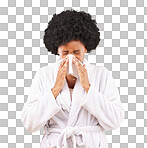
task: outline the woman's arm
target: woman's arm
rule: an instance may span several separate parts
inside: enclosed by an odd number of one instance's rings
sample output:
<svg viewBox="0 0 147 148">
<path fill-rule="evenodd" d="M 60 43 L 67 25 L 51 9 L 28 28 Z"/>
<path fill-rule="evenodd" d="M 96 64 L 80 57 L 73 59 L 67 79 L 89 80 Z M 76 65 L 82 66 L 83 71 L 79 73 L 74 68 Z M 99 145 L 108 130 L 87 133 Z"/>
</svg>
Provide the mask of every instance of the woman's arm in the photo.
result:
<svg viewBox="0 0 147 148">
<path fill-rule="evenodd" d="M 21 116 L 21 120 L 25 128 L 30 132 L 34 132 L 41 129 L 46 123 L 49 119 L 53 117 L 55 114 L 61 110 L 57 103 L 56 102 L 55 97 L 51 89 L 48 90 L 48 92 L 44 92 L 43 85 L 43 83 L 45 83 L 42 78 L 40 72 L 38 71 L 35 76 L 32 83 L 28 96 L 27 102 L 25 103 L 23 108 L 22 111 Z"/>
<path fill-rule="evenodd" d="M 124 118 L 125 114 L 123 107 L 120 100 L 120 96 L 114 80 L 111 75 L 109 71 L 105 68 L 103 69 L 106 71 L 104 71 L 102 79 L 102 85 L 103 85 L 100 89 L 101 91 L 99 92 L 97 87 L 94 85 L 92 83 L 89 89 L 84 102 L 82 106 L 98 119 L 99 124 L 106 130 L 110 130 L 118 128 L 122 122 Z"/>
</svg>

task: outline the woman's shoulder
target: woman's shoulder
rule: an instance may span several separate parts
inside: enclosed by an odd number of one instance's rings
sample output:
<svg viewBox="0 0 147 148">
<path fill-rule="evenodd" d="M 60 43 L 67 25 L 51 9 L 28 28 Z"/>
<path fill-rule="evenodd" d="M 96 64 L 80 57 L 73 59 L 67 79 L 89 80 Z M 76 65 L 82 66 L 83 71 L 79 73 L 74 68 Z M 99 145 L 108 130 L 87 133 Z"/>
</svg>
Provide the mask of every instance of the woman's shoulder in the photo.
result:
<svg viewBox="0 0 147 148">
<path fill-rule="evenodd" d="M 112 72 L 106 67 L 99 65 L 93 65 L 93 68 L 96 73 L 99 72 L 97 73 L 105 74 L 103 73 L 107 74 Z"/>
</svg>

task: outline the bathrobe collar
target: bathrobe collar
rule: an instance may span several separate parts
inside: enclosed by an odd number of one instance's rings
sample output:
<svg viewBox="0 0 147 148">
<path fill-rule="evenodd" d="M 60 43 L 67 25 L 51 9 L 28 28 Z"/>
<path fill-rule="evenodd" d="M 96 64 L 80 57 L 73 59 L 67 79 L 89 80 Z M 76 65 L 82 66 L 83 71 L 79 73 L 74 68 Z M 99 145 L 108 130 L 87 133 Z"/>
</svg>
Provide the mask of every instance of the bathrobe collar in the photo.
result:
<svg viewBox="0 0 147 148">
<path fill-rule="evenodd" d="M 70 98 L 71 100 L 69 88 L 67 82 L 65 78 L 65 82 L 64 85 L 57 98 L 57 102 L 58 100 L 65 111 L 69 112 L 69 122 L 68 120 L 69 124 L 67 125 L 73 126 L 76 121 L 77 113 L 78 115 L 80 108 L 81 110 L 81 106 L 87 93 L 86 92 L 82 86 L 80 82 L 80 81 L 79 77 L 78 77 L 75 84 L 72 95 L 72 99 L 71 108 L 70 105 Z M 83 63 L 84 65 L 85 63 L 85 67 L 87 70 L 88 75 L 89 83 L 91 83 L 91 79 L 90 78 L 92 70 L 92 65 L 88 62 L 86 58 L 84 58 Z M 57 74 L 57 73 L 59 69 L 59 65 L 58 60 L 59 62 L 60 58 L 53 64 L 55 64 L 54 73 L 54 85 L 55 85 Z M 76 112 L 74 111 L 77 110 Z M 73 119 L 70 119 L 71 118 Z"/>
</svg>

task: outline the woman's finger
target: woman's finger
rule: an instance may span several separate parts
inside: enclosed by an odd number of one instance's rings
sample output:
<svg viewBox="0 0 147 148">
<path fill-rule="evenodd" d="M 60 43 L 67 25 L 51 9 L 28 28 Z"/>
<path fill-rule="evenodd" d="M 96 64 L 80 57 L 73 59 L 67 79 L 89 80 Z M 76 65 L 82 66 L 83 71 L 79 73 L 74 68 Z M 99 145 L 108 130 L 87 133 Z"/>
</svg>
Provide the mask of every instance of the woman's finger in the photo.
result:
<svg viewBox="0 0 147 148">
<path fill-rule="evenodd" d="M 64 63 L 65 65 L 66 59 L 64 59 L 59 67 L 59 70 L 62 66 L 63 68 Z"/>
<path fill-rule="evenodd" d="M 65 64 L 63 66 L 66 70 L 67 66 L 69 59 L 66 59 Z"/>
<path fill-rule="evenodd" d="M 59 71 L 62 70 L 63 72 L 67 70 L 68 59 L 64 59 L 66 60 L 64 61 L 63 62 L 59 70 Z"/>
</svg>

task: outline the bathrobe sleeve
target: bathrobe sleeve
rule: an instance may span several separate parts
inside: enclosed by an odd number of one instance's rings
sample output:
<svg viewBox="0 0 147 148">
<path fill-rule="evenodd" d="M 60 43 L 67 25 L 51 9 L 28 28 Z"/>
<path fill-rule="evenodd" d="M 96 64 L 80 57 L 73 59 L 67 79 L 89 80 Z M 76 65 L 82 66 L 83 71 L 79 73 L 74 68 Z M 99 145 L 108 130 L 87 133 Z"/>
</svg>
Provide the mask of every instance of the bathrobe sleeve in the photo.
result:
<svg viewBox="0 0 147 148">
<path fill-rule="evenodd" d="M 34 132 L 41 129 L 46 123 L 49 119 L 53 117 L 56 113 L 60 111 L 61 109 L 56 102 L 55 98 L 50 88 L 48 91 L 49 92 L 45 92 L 43 87 L 43 83 L 45 83 L 43 78 L 41 75 L 40 71 L 38 71 L 35 76 L 32 82 L 28 96 L 28 98 L 26 102 L 23 107 L 21 115 L 21 120 L 25 128 L 30 132 Z"/>
<path fill-rule="evenodd" d="M 98 120 L 99 124 L 105 129 L 103 130 L 112 130 L 118 128 L 122 122 L 124 118 L 125 114 L 125 112 L 120 100 L 120 96 L 114 80 L 109 70 L 104 67 L 104 71 L 101 78 L 100 89 L 99 89 L 93 84 L 92 83 L 86 96 L 82 106 L 90 113 L 95 116 Z"/>
</svg>

